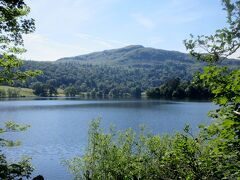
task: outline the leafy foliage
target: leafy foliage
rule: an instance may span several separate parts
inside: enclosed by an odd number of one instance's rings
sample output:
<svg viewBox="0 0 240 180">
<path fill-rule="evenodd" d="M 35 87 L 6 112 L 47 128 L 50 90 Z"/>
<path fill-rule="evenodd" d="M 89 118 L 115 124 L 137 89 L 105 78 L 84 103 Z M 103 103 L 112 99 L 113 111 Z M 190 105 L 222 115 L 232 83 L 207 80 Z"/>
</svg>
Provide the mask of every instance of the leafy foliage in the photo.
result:
<svg viewBox="0 0 240 180">
<path fill-rule="evenodd" d="M 34 83 L 32 87 L 33 91 L 34 94 L 38 96 L 45 97 L 49 97 L 56 96 L 58 93 L 56 88 L 50 84 L 43 84 L 39 82 L 35 82 L 37 83 Z"/>
<path fill-rule="evenodd" d="M 35 28 L 33 19 L 27 19 L 30 9 L 23 0 L 0 0 L 0 83 L 8 83 L 12 84 L 14 81 L 19 80 L 21 81 L 26 79 L 26 78 L 35 76 L 41 73 L 40 71 L 20 71 L 19 68 L 24 63 L 15 56 L 26 51 L 22 48 L 23 44 L 23 40 L 22 35 L 27 34 L 34 31 Z M 21 161 L 17 162 L 9 162 L 6 157 L 2 152 L 2 148 L 6 146 L 15 146 L 21 143 L 0 138 L 0 179 L 15 179 L 30 178 L 33 169 L 30 163 L 30 159 L 26 158 Z M 25 130 L 27 126 L 20 126 L 13 122 L 7 122 L 4 128 L 0 128 L 0 134 L 11 132 L 21 131 Z M 7 93 L 13 95 L 10 91 Z"/>
<path fill-rule="evenodd" d="M 217 62 L 224 59 L 229 56 L 233 54 L 239 49 L 240 45 L 240 31 L 239 33 L 240 25 L 240 1 L 236 0 L 222 0 L 222 3 L 224 7 L 223 9 L 227 12 L 227 19 L 228 27 L 221 29 L 216 30 L 216 34 L 208 36 L 204 35 L 198 36 L 195 40 L 193 35 L 191 35 L 191 39 L 187 40 L 184 41 L 186 47 L 190 52 L 191 55 L 199 60 L 200 60 L 212 63 Z"/>
<path fill-rule="evenodd" d="M 181 81 L 180 78 L 172 78 L 168 80 L 162 85 L 158 88 L 149 89 L 146 93 L 147 97 L 152 98 L 158 98 L 162 97 L 171 98 L 196 98 L 200 99 L 200 98 L 204 99 L 208 99 L 212 97 L 212 95 L 209 89 L 203 86 L 201 81 L 199 78 L 199 74 L 196 74 L 192 81 L 193 82 L 187 81 Z"/>
<path fill-rule="evenodd" d="M 15 51 L 17 47 L 11 47 L 9 50 L 9 46 L 12 42 L 15 46 L 18 45 L 22 45 L 23 43 L 22 34 L 27 34 L 32 32 L 35 30 L 35 26 L 34 19 L 29 19 L 25 18 L 29 13 L 30 12 L 30 8 L 25 4 L 24 0 L 10 0 L 12 1 L 6 0 L 1 0 L 0 3 L 0 10 L 1 14 L 0 23 L 0 41 L 1 45 L 0 47 L 1 49 Z"/>
<path fill-rule="evenodd" d="M 23 65 L 23 62 L 16 58 L 16 56 L 12 54 L 3 53 L 3 55 L 4 56 L 0 57 L 0 83 L 7 83 L 12 84 L 17 80 L 23 81 L 24 80 L 30 77 L 33 77 L 37 75 L 41 74 L 41 71 L 30 71 L 32 70 L 22 71 L 18 69 Z"/>
<path fill-rule="evenodd" d="M 191 132 L 189 126 L 185 126 L 184 133 L 178 133 L 172 136 L 168 135 L 162 136 L 149 134 L 142 129 L 137 135 L 133 130 L 129 129 L 117 132 L 112 128 L 109 133 L 103 133 L 103 130 L 99 126 L 99 120 L 94 120 L 90 126 L 89 135 L 89 142 L 86 153 L 81 157 L 78 156 L 64 162 L 70 171 L 70 172 L 74 174 L 75 179 L 142 179 L 190 179 L 220 179 L 224 177 L 228 177 L 234 178 L 239 177 L 235 174 L 226 176 L 227 173 L 220 168 L 225 165 L 226 161 L 217 157 L 215 152 L 209 143 L 200 136 L 198 137 L 194 137 Z"/>
<path fill-rule="evenodd" d="M 215 120 L 211 125 L 202 127 L 202 133 L 208 141 L 208 142 L 213 148 L 214 156 L 219 160 L 217 161 L 225 163 L 221 166 L 217 167 L 219 172 L 224 172 L 224 177 L 230 179 L 240 177 L 240 134 L 240 115 L 239 111 L 240 97 L 240 69 L 230 70 L 226 67 L 222 67 L 222 68 L 214 66 L 214 63 L 224 60 L 224 58 L 235 53 L 240 48 L 240 1 L 222 0 L 224 9 L 227 13 L 227 19 L 228 27 L 216 31 L 215 35 L 198 37 L 197 40 L 190 39 L 189 41 L 185 41 L 186 46 L 192 55 L 201 60 L 209 62 L 211 66 L 205 68 L 200 77 L 203 81 L 205 85 L 209 87 L 214 96 L 214 102 L 220 107 L 215 111 L 210 112 L 209 115 Z M 199 51 L 199 47 L 207 50 L 208 54 L 203 54 Z"/>
<path fill-rule="evenodd" d="M 222 106 L 226 106 L 232 104 L 234 104 L 240 102 L 240 72 L 238 69 L 230 71 L 227 67 L 219 68 L 215 66 L 209 66 L 211 67 L 206 67 L 200 77 L 203 81 L 207 87 L 208 86 L 211 90 L 214 95 L 215 95 L 214 102 Z"/>
<path fill-rule="evenodd" d="M 30 158 L 24 157 L 26 158 L 22 158 L 22 160 L 18 162 L 9 162 L 6 160 L 6 156 L 3 154 L 1 149 L 4 147 L 20 146 L 20 141 L 16 141 L 8 140 L 0 138 L 0 148 L 1 146 L 0 153 L 0 179 L 4 179 L 2 180 L 9 179 L 15 179 L 26 178 L 30 178 L 31 174 L 33 170 L 33 166 L 32 168 L 30 161 Z M 0 135 L 6 133 L 16 132 L 23 131 L 24 131 L 30 126 L 26 125 L 19 125 L 14 122 L 10 121 L 5 123 L 5 127 L 4 128 L 0 128 Z"/>
<path fill-rule="evenodd" d="M 214 66 L 205 68 L 204 73 L 200 76 L 204 81 L 210 88 L 214 96 L 214 102 L 220 106 L 220 108 L 216 110 L 209 113 L 209 116 L 215 120 L 211 125 L 202 127 L 202 133 L 211 145 L 214 147 L 215 157 L 219 159 L 219 161 L 224 161 L 224 164 L 220 167 L 219 171 L 225 172 L 225 176 L 232 179 L 232 176 L 240 177 L 240 169 L 239 171 L 240 163 L 240 115 L 236 113 L 239 109 L 240 99 L 240 70 L 229 71 L 226 67 L 220 69 Z"/>
<path fill-rule="evenodd" d="M 15 0 L 11 1 L 5 0 L 0 0 L 0 15 L 1 13 L 0 22 L 0 55 L 1 53 L 0 60 L 0 83 L 5 82 L 12 83 L 17 80 L 25 80 L 26 78 L 35 76 L 40 74 L 40 71 L 20 71 L 19 69 L 24 63 L 16 57 L 16 54 L 23 54 L 26 50 L 22 48 L 23 43 L 22 34 L 27 34 L 33 32 L 35 29 L 34 19 L 27 19 L 26 16 L 30 13 L 30 9 L 23 0 Z"/>
<path fill-rule="evenodd" d="M 69 97 L 73 97 L 76 96 L 77 92 L 77 90 L 74 86 L 70 86 L 66 88 L 65 87 L 64 92 L 65 96 Z"/>
<path fill-rule="evenodd" d="M 51 81 L 50 84 L 56 88 L 66 89 L 68 87 L 75 87 L 77 96 L 81 93 L 90 93 L 98 97 L 102 97 L 111 96 L 115 97 L 132 96 L 139 96 L 138 89 L 142 92 L 151 87 L 155 87 L 159 86 L 169 77 L 169 73 L 175 76 L 180 77 L 184 79 L 191 79 L 191 72 L 195 72 L 190 70 L 192 67 L 188 64 L 184 64 L 180 65 L 176 63 L 165 62 L 161 64 L 155 65 L 140 65 L 128 66 L 128 64 L 123 66 L 115 65 L 100 65 L 84 64 L 76 62 L 67 62 L 63 63 L 49 62 L 38 62 L 26 61 L 21 69 L 21 70 L 25 71 L 27 69 L 40 69 L 45 73 L 33 79 L 30 79 L 24 83 L 16 83 L 15 86 L 30 87 L 36 82 L 40 82 L 44 84 L 49 81 Z"/>
</svg>

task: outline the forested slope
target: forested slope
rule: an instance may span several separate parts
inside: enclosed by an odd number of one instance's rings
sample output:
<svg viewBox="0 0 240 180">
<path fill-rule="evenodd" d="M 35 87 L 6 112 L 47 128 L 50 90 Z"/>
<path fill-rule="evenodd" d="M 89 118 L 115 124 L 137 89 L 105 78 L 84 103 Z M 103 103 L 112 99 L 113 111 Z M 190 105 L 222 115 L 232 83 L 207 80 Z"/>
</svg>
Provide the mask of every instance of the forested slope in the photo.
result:
<svg viewBox="0 0 240 180">
<path fill-rule="evenodd" d="M 191 80 L 192 74 L 201 70 L 204 64 L 196 61 L 187 54 L 182 53 L 175 51 L 169 51 L 150 48 L 146 48 L 142 46 L 128 46 L 123 48 L 87 54 L 79 56 L 64 58 L 51 62 L 25 61 L 22 70 L 33 69 L 38 69 L 43 71 L 42 75 L 27 81 L 24 84 L 20 83 L 16 83 L 16 86 L 31 87 L 34 83 L 39 82 L 53 86 L 56 88 L 60 88 L 64 89 L 69 86 L 74 87 L 78 93 L 86 92 L 101 96 L 111 95 L 112 96 L 126 96 L 130 95 L 137 96 L 142 92 L 153 87 L 158 87 L 171 78 L 179 78 L 183 81 L 187 81 Z M 225 63 L 232 68 L 240 67 L 240 61 L 236 60 L 230 60 Z"/>
</svg>

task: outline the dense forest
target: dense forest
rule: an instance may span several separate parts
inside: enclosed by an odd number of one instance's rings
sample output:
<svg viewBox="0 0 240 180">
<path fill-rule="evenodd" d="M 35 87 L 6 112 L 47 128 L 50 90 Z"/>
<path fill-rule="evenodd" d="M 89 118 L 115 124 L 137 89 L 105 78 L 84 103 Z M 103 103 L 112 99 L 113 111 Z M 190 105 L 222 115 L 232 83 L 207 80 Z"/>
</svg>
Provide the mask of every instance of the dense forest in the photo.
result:
<svg viewBox="0 0 240 180">
<path fill-rule="evenodd" d="M 153 99 L 160 98 L 187 98 L 204 99 L 208 99 L 212 97 L 214 97 L 213 96 L 209 88 L 204 86 L 203 82 L 201 82 L 199 75 L 198 73 L 197 76 L 196 74 L 192 80 L 193 81 L 183 81 L 179 78 L 173 78 L 169 79 L 165 82 L 160 87 L 152 88 L 147 90 L 146 94 L 148 98 L 155 98 Z"/>
<path fill-rule="evenodd" d="M 192 80 L 192 76 L 195 72 L 200 71 L 206 64 L 202 62 L 197 62 L 187 54 L 174 51 L 169 51 L 150 48 L 146 48 L 142 46 L 128 46 L 123 48 L 105 51 L 79 56 L 59 59 L 58 61 L 49 62 L 25 61 L 23 67 L 22 65 L 21 70 L 33 69 L 34 70 L 41 70 L 43 74 L 25 82 L 16 82 L 14 86 L 33 88 L 36 95 L 43 96 L 49 96 L 56 95 L 56 89 L 60 88 L 64 90 L 66 96 L 85 95 L 93 97 L 139 97 L 144 92 L 150 89 L 159 87 L 171 79 L 178 78 L 187 83 Z M 232 68 L 240 67 L 240 62 L 236 60 L 224 62 L 224 64 Z M 183 85 L 183 89 L 188 88 Z"/>
<path fill-rule="evenodd" d="M 56 63 L 36 62 L 25 62 L 24 67 L 22 68 L 31 69 L 38 69 L 43 70 L 44 74 L 33 79 L 26 81 L 24 84 L 20 83 L 15 85 L 26 87 L 34 87 L 35 82 L 39 82 L 45 84 L 49 84 L 56 88 L 60 88 L 65 89 L 70 86 L 74 88 L 77 94 L 82 93 L 91 93 L 91 96 L 95 94 L 100 97 L 107 96 L 119 97 L 120 96 L 139 96 L 139 91 L 142 92 L 146 90 L 151 87 L 157 87 L 160 85 L 170 77 L 169 74 L 174 77 L 180 77 L 183 79 L 189 80 L 191 78 L 191 74 L 187 72 L 190 67 L 180 66 L 175 65 L 173 66 L 155 65 L 157 66 L 149 65 L 127 66 L 91 65 L 93 64 L 82 64 L 75 62 Z"/>
</svg>

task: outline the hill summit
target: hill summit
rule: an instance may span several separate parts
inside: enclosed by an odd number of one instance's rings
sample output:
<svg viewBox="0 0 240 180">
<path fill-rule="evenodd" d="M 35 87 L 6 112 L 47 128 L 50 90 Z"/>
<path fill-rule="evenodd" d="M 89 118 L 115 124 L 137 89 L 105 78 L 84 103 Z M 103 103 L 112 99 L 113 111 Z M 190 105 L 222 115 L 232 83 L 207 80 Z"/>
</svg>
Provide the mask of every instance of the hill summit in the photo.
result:
<svg viewBox="0 0 240 180">
<path fill-rule="evenodd" d="M 194 60 L 188 54 L 179 52 L 177 51 L 171 51 L 146 47 L 145 47 L 141 45 L 131 45 L 125 47 L 116 49 L 106 50 L 99 52 L 90 53 L 85 55 L 81 55 L 72 57 L 67 57 L 57 60 L 57 62 L 62 62 L 75 61 L 88 63 L 99 64 L 103 64 L 108 63 L 113 64 L 138 63 L 156 63 L 171 60 L 178 61 L 191 62 Z"/>
</svg>

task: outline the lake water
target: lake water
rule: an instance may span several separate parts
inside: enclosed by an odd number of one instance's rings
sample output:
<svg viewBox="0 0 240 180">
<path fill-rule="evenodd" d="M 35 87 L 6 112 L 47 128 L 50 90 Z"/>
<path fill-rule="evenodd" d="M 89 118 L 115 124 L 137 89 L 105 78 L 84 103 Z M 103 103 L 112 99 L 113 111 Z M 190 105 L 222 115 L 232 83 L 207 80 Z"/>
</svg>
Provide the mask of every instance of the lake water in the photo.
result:
<svg viewBox="0 0 240 180">
<path fill-rule="evenodd" d="M 2 126 L 4 121 L 13 120 L 18 123 L 23 123 L 31 125 L 31 128 L 24 132 L 18 133 L 8 133 L 3 137 L 13 139 L 20 139 L 23 143 L 21 147 L 6 149 L 7 156 L 13 159 L 20 157 L 22 155 L 27 155 L 32 157 L 32 162 L 36 169 L 34 175 L 42 174 L 47 180 L 72 179 L 72 177 L 60 163 L 62 159 L 67 159 L 74 156 L 83 154 L 85 148 L 87 143 L 87 135 L 89 125 L 92 119 L 100 117 L 102 120 L 101 125 L 105 130 L 112 124 L 116 125 L 117 129 L 125 129 L 130 127 L 138 131 L 140 124 L 145 124 L 148 130 L 156 134 L 174 133 L 183 129 L 184 125 L 188 123 L 193 127 L 193 131 L 197 132 L 197 125 L 203 123 L 208 123 L 209 119 L 206 115 L 208 111 L 214 109 L 214 105 L 208 102 L 200 102 L 156 100 L 94 100 L 62 99 L 48 100 L 41 99 L 39 100 L 20 100 L 0 101 L 0 122 Z"/>
</svg>

